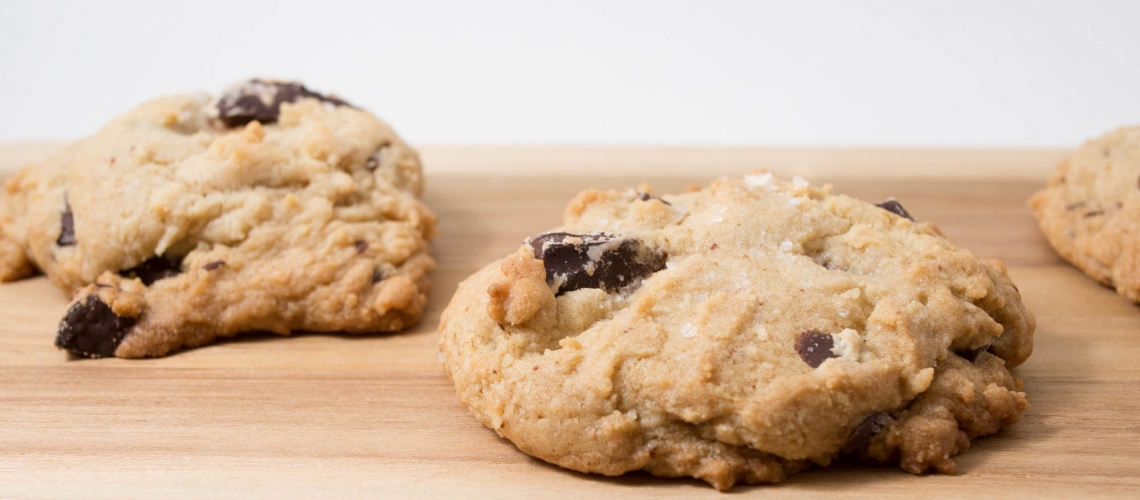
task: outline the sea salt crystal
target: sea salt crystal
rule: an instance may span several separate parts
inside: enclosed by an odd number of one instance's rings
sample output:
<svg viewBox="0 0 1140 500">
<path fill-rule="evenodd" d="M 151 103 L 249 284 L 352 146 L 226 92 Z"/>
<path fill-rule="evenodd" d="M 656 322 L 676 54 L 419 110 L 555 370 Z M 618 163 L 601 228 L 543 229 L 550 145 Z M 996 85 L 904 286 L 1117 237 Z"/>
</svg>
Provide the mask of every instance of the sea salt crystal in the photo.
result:
<svg viewBox="0 0 1140 500">
<path fill-rule="evenodd" d="M 805 188 L 810 185 L 808 181 L 799 176 L 795 176 L 792 181 L 793 185 L 797 188 Z"/>
<path fill-rule="evenodd" d="M 790 252 L 794 248 L 794 244 L 788 240 L 784 240 L 779 245 L 779 251 L 784 253 Z"/>
<path fill-rule="evenodd" d="M 847 318 L 845 317 L 847 317 L 849 313 L 848 309 L 844 308 L 838 308 L 837 310 L 837 314 L 841 317 Z"/>
<path fill-rule="evenodd" d="M 772 173 L 762 173 L 764 174 L 755 175 L 749 174 L 744 176 L 744 184 L 750 188 L 770 185 L 773 177 Z"/>
<path fill-rule="evenodd" d="M 681 335 L 686 338 L 692 338 L 696 336 L 697 331 L 696 327 L 689 323 L 685 323 L 681 329 Z"/>
<path fill-rule="evenodd" d="M 716 222 L 718 223 L 723 221 L 723 217 L 719 215 L 713 215 L 708 219 L 712 222 Z"/>
<path fill-rule="evenodd" d="M 795 207 L 799 206 L 802 202 L 803 201 L 801 198 L 795 197 L 791 197 L 787 202 L 787 206 L 791 207 Z"/>
</svg>

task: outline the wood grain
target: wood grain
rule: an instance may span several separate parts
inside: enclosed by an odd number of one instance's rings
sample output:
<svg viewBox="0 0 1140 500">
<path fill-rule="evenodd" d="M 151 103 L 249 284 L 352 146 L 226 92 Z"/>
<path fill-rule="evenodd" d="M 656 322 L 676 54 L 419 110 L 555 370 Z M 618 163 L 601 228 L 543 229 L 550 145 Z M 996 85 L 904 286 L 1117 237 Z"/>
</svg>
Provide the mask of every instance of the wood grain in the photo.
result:
<svg viewBox="0 0 1140 500">
<path fill-rule="evenodd" d="M 921 495 L 968 497 L 1140 497 L 1140 347 L 1140 309 L 1061 262 L 1046 245 L 1024 203 L 1063 153 L 1058 151 L 885 150 L 436 147 L 423 150 L 430 177 L 427 200 L 441 218 L 435 288 L 425 319 L 413 330 L 389 336 L 299 335 L 291 337 L 252 335 L 154 360 L 73 360 L 50 345 L 67 297 L 41 278 L 0 286 L 0 498 L 378 498 L 634 498 L 726 498 L 699 481 L 657 479 L 641 473 L 609 478 L 572 473 L 530 458 L 476 422 L 458 402 L 436 359 L 438 317 L 459 281 L 483 264 L 512 250 L 522 238 L 557 224 L 566 201 L 581 188 L 630 186 L 649 180 L 659 193 L 760 167 L 834 183 L 836 190 L 871 200 L 897 196 L 916 217 L 935 221 L 952 240 L 980 256 L 1004 259 L 1038 321 L 1035 355 L 1017 370 L 1032 405 L 1021 422 L 999 435 L 981 440 L 958 459 L 959 475 L 913 476 L 895 469 L 846 465 L 797 475 L 783 485 L 734 488 L 734 494 L 770 498 L 840 495 L 846 498 L 910 498 Z M 9 172 L 56 146 L 0 146 L 0 170 Z"/>
</svg>

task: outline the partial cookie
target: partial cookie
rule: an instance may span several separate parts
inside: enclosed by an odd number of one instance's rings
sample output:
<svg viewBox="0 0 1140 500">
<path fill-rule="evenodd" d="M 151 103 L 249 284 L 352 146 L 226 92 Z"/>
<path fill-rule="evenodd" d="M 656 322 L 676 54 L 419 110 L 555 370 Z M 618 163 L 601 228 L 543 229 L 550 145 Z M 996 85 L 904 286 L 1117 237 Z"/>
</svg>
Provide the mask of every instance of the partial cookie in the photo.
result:
<svg viewBox="0 0 1140 500">
<path fill-rule="evenodd" d="M 1017 421 L 1028 403 L 1009 370 L 1030 356 L 1035 323 L 1000 262 L 979 259 L 950 243 L 931 224 L 914 222 L 896 200 L 874 205 L 808 186 L 801 178 L 787 184 L 766 173 L 737 180 L 722 179 L 702 190 L 658 197 L 643 191 L 584 191 L 569 204 L 562 227 L 526 240 L 513 254 L 482 269 L 462 283 L 440 321 L 442 362 L 461 399 L 478 419 L 530 455 L 573 470 L 613 475 L 640 469 L 661 476 L 694 476 L 724 490 L 736 483 L 780 482 L 792 473 L 844 457 L 879 463 L 896 463 L 909 472 L 954 472 L 953 458 L 979 436 L 991 434 Z"/>
<path fill-rule="evenodd" d="M 1065 259 L 1099 282 L 1115 288 L 1119 294 L 1134 302 L 1140 302 L 1140 126 L 1122 128 L 1086 143 L 1057 166 L 1047 188 L 1037 193 L 1029 200 L 1042 231 L 1053 248 Z"/>
<path fill-rule="evenodd" d="M 60 326 L 56 345 L 81 356 L 158 357 L 173 350 L 248 331 L 382 332 L 403 329 L 419 320 L 429 287 L 426 274 L 435 264 L 428 252 L 436 219 L 418 198 L 424 186 L 419 156 L 378 118 L 339 99 L 315 93 L 296 83 L 252 80 L 233 87 L 215 99 L 203 94 L 156 99 L 114 120 L 96 134 L 74 144 L 40 164 L 30 165 L 7 183 L 5 196 L 0 200 L 0 279 L 11 281 L 41 270 L 74 299 Z"/>
</svg>

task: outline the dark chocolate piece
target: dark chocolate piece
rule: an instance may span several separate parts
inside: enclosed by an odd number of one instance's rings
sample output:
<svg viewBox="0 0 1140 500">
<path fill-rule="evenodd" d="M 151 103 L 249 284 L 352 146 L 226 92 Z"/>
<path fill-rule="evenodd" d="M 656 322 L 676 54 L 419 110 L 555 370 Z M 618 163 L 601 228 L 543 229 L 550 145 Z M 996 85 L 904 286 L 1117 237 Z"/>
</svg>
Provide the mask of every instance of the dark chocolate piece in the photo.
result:
<svg viewBox="0 0 1140 500">
<path fill-rule="evenodd" d="M 973 363 L 981 353 L 987 350 L 991 345 L 986 345 L 975 349 L 963 349 L 955 351 L 957 355 Z"/>
<path fill-rule="evenodd" d="M 834 344 L 834 340 L 832 335 L 813 330 L 809 330 L 801 333 L 796 346 L 796 351 L 804 361 L 806 363 L 813 368 L 819 367 L 825 360 L 837 357 L 832 351 Z"/>
<path fill-rule="evenodd" d="M 666 258 L 664 254 L 648 247 L 637 240 L 607 233 L 585 234 L 574 234 L 561 232 L 539 234 L 529 242 L 536 257 L 543 261 L 546 272 L 546 282 L 556 288 L 556 295 L 583 288 L 599 288 L 611 293 L 631 284 L 664 268 Z"/>
<path fill-rule="evenodd" d="M 360 254 L 366 251 L 369 247 L 368 242 L 363 240 L 359 240 L 354 243 L 357 253 Z"/>
<path fill-rule="evenodd" d="M 61 215 L 61 231 L 56 243 L 60 246 L 72 246 L 77 244 L 74 232 L 74 220 L 73 213 L 69 204 L 65 199 L 65 208 Z"/>
<path fill-rule="evenodd" d="M 871 440 L 887 426 L 893 419 L 885 412 L 877 412 L 867 417 L 855 427 L 849 436 L 843 451 L 849 453 L 863 449 L 870 444 Z"/>
<path fill-rule="evenodd" d="M 118 275 L 129 278 L 138 278 L 142 281 L 144 285 L 149 286 L 159 280 L 175 276 L 181 273 L 181 259 L 162 257 L 156 256 L 148 259 L 136 266 L 119 272 Z"/>
<path fill-rule="evenodd" d="M 898 201 L 893 198 L 874 204 L 878 207 L 905 218 L 915 222 L 915 220 Z"/>
<path fill-rule="evenodd" d="M 219 119 L 228 127 L 243 126 L 255 120 L 265 124 L 276 122 L 279 118 L 280 106 L 284 103 L 292 103 L 305 98 L 315 98 L 339 106 L 349 106 L 345 101 L 311 91 L 299 83 L 253 79 L 231 88 L 219 98 L 216 107 Z"/>
<path fill-rule="evenodd" d="M 365 166 L 369 171 L 373 171 L 377 169 L 381 164 L 383 160 L 383 156 L 389 145 L 385 144 L 374 152 L 367 160 Z"/>
<path fill-rule="evenodd" d="M 653 199 L 657 200 L 667 205 L 671 205 L 670 203 L 659 197 L 653 195 L 647 192 L 642 191 L 638 191 L 637 197 L 641 200 L 646 201 Z"/>
<path fill-rule="evenodd" d="M 85 301 L 76 303 L 70 307 L 60 324 L 55 345 L 77 355 L 95 358 L 109 356 L 113 356 L 115 351 L 127 333 L 136 324 L 136 319 L 116 316 L 110 307 L 99 299 L 97 295 L 88 295 Z"/>
<path fill-rule="evenodd" d="M 383 272 L 379 269 L 374 269 L 371 276 L 371 284 L 375 284 L 383 280 L 385 276 Z"/>
<path fill-rule="evenodd" d="M 222 267 L 225 265 L 225 261 L 213 261 L 203 265 L 201 269 L 208 271 L 214 270 Z"/>
</svg>

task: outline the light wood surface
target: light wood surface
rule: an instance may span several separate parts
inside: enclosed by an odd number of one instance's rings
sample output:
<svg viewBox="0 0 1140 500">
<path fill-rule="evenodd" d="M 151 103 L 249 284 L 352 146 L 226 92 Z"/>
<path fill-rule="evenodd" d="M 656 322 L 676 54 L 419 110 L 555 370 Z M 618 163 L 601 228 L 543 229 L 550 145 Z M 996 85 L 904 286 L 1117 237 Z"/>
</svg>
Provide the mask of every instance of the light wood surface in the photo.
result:
<svg viewBox="0 0 1140 500">
<path fill-rule="evenodd" d="M 519 498 L 727 498 L 699 481 L 658 479 L 641 473 L 612 478 L 575 474 L 530 458 L 480 425 L 458 402 L 437 361 L 437 318 L 460 280 L 491 259 L 507 254 L 526 236 L 558 224 L 565 202 L 580 189 L 629 186 L 648 181 L 661 193 L 762 167 L 835 185 L 836 190 L 874 201 L 896 195 L 915 216 L 936 222 L 951 240 L 981 256 L 1003 258 L 1038 321 L 1035 354 L 1014 373 L 1023 379 L 1031 406 L 1021 422 L 997 436 L 982 439 L 957 459 L 960 474 L 913 476 L 896 469 L 847 465 L 799 474 L 780 486 L 736 487 L 733 495 L 770 498 L 824 496 L 851 498 L 976 497 L 1139 497 L 1140 486 L 1140 309 L 1061 262 L 1042 240 L 1024 200 L 1038 188 L 1063 151 L 1040 151 L 584 148 L 556 147 L 428 147 L 423 150 L 429 173 L 427 201 L 441 217 L 434 291 L 423 323 L 406 333 L 366 337 L 310 334 L 285 337 L 254 335 L 153 360 L 71 360 L 51 345 L 67 296 L 40 278 L 0 286 L 0 498 Z M 0 145 L 0 172 L 7 172 L 56 148 L 52 145 Z"/>
</svg>

